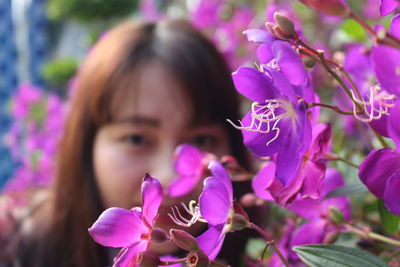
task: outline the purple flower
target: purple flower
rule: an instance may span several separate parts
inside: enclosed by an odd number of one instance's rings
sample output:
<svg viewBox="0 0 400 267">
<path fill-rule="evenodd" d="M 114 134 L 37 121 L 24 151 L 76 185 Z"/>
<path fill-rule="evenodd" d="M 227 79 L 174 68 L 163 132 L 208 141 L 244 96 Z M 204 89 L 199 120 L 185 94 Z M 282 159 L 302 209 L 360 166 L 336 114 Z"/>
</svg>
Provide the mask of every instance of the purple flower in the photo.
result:
<svg viewBox="0 0 400 267">
<path fill-rule="evenodd" d="M 395 48 L 383 45 L 378 45 L 373 48 L 371 56 L 372 58 L 372 64 L 378 80 L 382 88 L 391 93 L 400 96 L 400 50 Z M 400 38 L 400 14 L 399 14 L 392 18 L 390 33 L 394 35 L 395 37 Z"/>
<path fill-rule="evenodd" d="M 89 230 L 90 234 L 96 242 L 104 246 L 115 247 L 123 247 L 114 261 L 114 266 L 137 266 L 137 260 L 140 253 L 146 251 L 150 245 L 151 237 L 151 233 L 153 229 L 156 216 L 162 200 L 162 189 L 160 183 L 149 175 L 147 175 L 143 178 L 142 187 L 142 207 L 136 207 L 131 210 L 127 210 L 115 207 L 105 210 Z"/>
<path fill-rule="evenodd" d="M 335 189 L 344 185 L 344 180 L 340 173 L 334 169 L 328 169 L 326 175 L 324 184 L 321 193 L 321 198 L 318 200 L 298 198 L 293 202 L 287 205 L 288 209 L 296 213 L 301 217 L 309 221 L 296 228 L 293 222 L 289 221 L 285 230 L 285 233 L 278 246 L 289 261 L 292 266 L 304 266 L 301 262 L 296 254 L 292 250 L 293 246 L 308 244 L 324 243 L 333 234 L 340 230 L 340 228 L 330 222 L 329 217 L 330 209 L 334 208 L 340 211 L 344 216 L 344 220 L 350 220 L 351 212 L 350 202 L 348 197 L 340 197 L 325 199 L 322 198 Z M 275 254 L 271 260 L 271 266 L 279 266 L 279 260 Z"/>
<path fill-rule="evenodd" d="M 369 123 L 375 131 L 377 131 L 380 135 L 387 136 L 386 125 L 387 115 L 390 114 L 390 109 L 393 105 L 394 95 L 390 94 L 378 84 L 373 69 L 370 54 L 364 46 L 357 44 L 352 44 L 347 47 L 346 54 L 346 58 L 344 63 L 344 67 L 351 76 L 354 82 L 359 90 L 360 96 L 352 89 L 350 89 L 354 101 L 350 101 L 349 97 L 345 94 L 343 90 L 340 90 L 336 100 L 338 106 L 345 110 L 351 108 L 353 109 L 354 117 L 359 121 Z M 353 117 L 347 117 L 344 122 L 347 132 L 351 133 L 356 126 L 356 122 Z M 357 102 L 362 108 L 365 114 L 361 115 L 356 112 L 358 109 L 353 102 Z M 354 88 L 350 83 L 346 82 L 349 88 Z"/>
<path fill-rule="evenodd" d="M 299 54 L 293 49 L 289 43 L 279 40 L 277 40 L 265 30 L 254 29 L 251 29 L 244 31 L 249 41 L 262 44 L 257 49 L 257 56 L 260 64 L 274 68 L 280 71 L 294 87 L 297 95 L 303 97 L 303 91 L 299 88 L 306 88 L 308 81 L 308 75 Z"/>
<path fill-rule="evenodd" d="M 213 41 L 228 61 L 229 65 L 234 69 L 241 65 L 249 59 L 250 46 L 246 43 L 240 33 L 249 26 L 255 16 L 255 12 L 248 7 L 243 5 L 232 5 L 228 0 L 200 0 L 195 4 L 190 6 L 190 19 L 193 24 L 211 37 Z"/>
<path fill-rule="evenodd" d="M 204 253 L 212 260 L 217 256 L 222 246 L 225 236 L 232 229 L 232 218 L 234 214 L 233 205 L 233 190 L 230 178 L 228 173 L 221 164 L 216 161 L 212 160 L 209 165 L 209 169 L 211 170 L 212 176 L 207 178 L 204 182 L 204 188 L 202 193 L 199 198 L 200 211 L 201 217 L 207 221 L 209 225 L 209 229 L 197 238 L 199 246 Z"/>
<path fill-rule="evenodd" d="M 268 201 L 274 200 L 279 204 L 284 206 L 295 199 L 298 194 L 302 198 L 319 199 L 326 168 L 325 164 L 322 160 L 329 148 L 331 133 L 331 127 L 327 124 L 318 124 L 313 129 L 311 146 L 302 157 L 301 163 L 291 183 L 284 187 L 279 180 L 275 178 L 276 168 L 275 162 L 271 161 L 259 171 L 252 181 L 252 186 L 256 195 L 261 198 Z"/>
<path fill-rule="evenodd" d="M 190 220 L 186 219 L 180 214 L 173 211 L 173 215 L 169 214 L 169 215 L 174 222 L 180 226 L 189 227 L 198 221 L 208 223 L 209 229 L 205 232 L 196 238 L 200 249 L 212 260 L 217 256 L 222 246 L 225 236 L 232 229 L 232 219 L 234 214 L 233 201 L 233 191 L 231 181 L 228 173 L 220 163 L 214 160 L 211 160 L 208 167 L 213 175 L 205 179 L 203 191 L 199 198 L 198 205 L 194 206 L 195 202 L 193 200 L 187 209 L 186 209 L 192 217 Z"/>
<path fill-rule="evenodd" d="M 235 128 L 242 130 L 245 145 L 257 155 L 261 157 L 276 155 L 276 171 L 275 175 L 280 182 L 285 186 L 291 182 L 301 162 L 301 158 L 303 154 L 307 149 L 310 143 L 311 135 L 311 125 L 306 113 L 306 107 L 303 101 L 298 101 L 292 86 L 281 72 L 269 67 L 261 67 L 260 71 L 250 68 L 242 67 L 232 75 L 236 89 L 242 94 L 252 101 L 251 110 L 247 113 L 238 126 L 229 121 Z"/>
<path fill-rule="evenodd" d="M 389 148 L 384 148 L 372 151 L 360 165 L 359 172 L 359 176 L 361 180 L 376 197 L 383 199 L 388 210 L 395 214 L 400 216 L 400 170 L 400 155 L 399 151 L 400 145 L 400 128 L 398 123 L 398 119 L 400 114 L 400 105 L 397 105 L 392 108 L 392 112 L 388 119 L 387 126 L 389 135 L 395 143 L 397 149 L 393 150 Z"/>
<path fill-rule="evenodd" d="M 391 13 L 397 9 L 395 8 L 398 8 L 400 4 L 400 1 L 396 0 L 381 0 L 380 7 L 380 14 L 381 16 L 385 16 Z"/>
<path fill-rule="evenodd" d="M 174 153 L 174 166 L 175 170 L 178 175 L 176 179 L 172 180 L 167 189 L 168 196 L 173 197 L 177 197 L 182 196 L 192 191 L 201 179 L 203 175 L 203 172 L 208 163 L 211 156 L 201 151 L 195 147 L 187 144 L 182 144 L 177 147 Z"/>
<path fill-rule="evenodd" d="M 19 88 L 17 93 L 14 97 L 14 99 L 12 107 L 12 115 L 17 119 L 24 119 L 30 112 L 31 106 L 34 104 L 38 104 L 41 99 L 43 99 L 43 93 L 41 89 L 37 87 L 33 86 L 29 84 L 22 84 Z"/>
</svg>

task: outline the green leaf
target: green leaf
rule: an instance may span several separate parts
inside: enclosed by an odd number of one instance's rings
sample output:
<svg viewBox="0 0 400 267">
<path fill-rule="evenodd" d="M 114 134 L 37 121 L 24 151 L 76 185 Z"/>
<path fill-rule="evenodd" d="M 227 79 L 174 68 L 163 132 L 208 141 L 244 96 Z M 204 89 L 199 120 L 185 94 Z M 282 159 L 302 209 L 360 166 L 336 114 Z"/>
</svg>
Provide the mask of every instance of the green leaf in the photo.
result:
<svg viewBox="0 0 400 267">
<path fill-rule="evenodd" d="M 269 258 L 271 256 L 271 252 L 270 249 L 267 249 L 263 255 L 261 255 L 264 249 L 266 245 L 265 240 L 258 238 L 251 238 L 247 241 L 246 248 L 246 255 L 251 258 L 251 259 L 256 260 L 260 259 L 261 256 L 265 259 L 265 258 Z"/>
<path fill-rule="evenodd" d="M 378 198 L 378 208 L 382 225 L 386 232 L 390 233 L 391 234 L 396 234 L 399 230 L 400 216 L 398 216 L 394 214 L 387 210 L 386 205 L 385 207 L 384 202 L 382 199 Z"/>
<path fill-rule="evenodd" d="M 349 36 L 354 40 L 360 41 L 365 40 L 366 36 L 366 34 L 364 30 L 358 23 L 353 20 L 349 19 L 348 19 L 344 21 L 343 22 L 340 28 Z"/>
<path fill-rule="evenodd" d="M 379 258 L 365 251 L 359 249 L 339 246 L 333 245 L 329 245 L 319 244 L 317 245 L 313 245 L 295 246 L 293 249 L 301 259 L 306 264 L 311 267 L 335 267 L 339 266 L 358 267 L 387 267 L 389 266 L 386 262 Z"/>
<path fill-rule="evenodd" d="M 368 192 L 368 191 L 367 187 L 363 184 L 361 183 L 356 183 L 354 184 L 353 184 L 342 186 L 332 191 L 324 197 L 324 199 L 333 198 L 333 197 L 348 196 L 361 193 Z"/>
</svg>

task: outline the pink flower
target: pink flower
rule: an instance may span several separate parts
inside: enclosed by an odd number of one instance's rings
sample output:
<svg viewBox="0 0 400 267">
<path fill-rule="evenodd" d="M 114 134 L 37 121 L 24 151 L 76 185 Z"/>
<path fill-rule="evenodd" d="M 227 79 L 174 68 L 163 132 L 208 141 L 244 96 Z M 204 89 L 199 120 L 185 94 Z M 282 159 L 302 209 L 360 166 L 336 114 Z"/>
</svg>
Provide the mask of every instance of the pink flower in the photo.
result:
<svg viewBox="0 0 400 267">
<path fill-rule="evenodd" d="M 174 154 L 174 168 L 178 176 L 176 179 L 172 180 L 167 189 L 167 195 L 171 197 L 179 197 L 184 195 L 190 192 L 194 189 L 201 179 L 203 175 L 203 171 L 205 170 L 210 158 L 210 155 L 206 154 L 195 147 L 187 144 L 182 144 L 177 147 Z"/>
<path fill-rule="evenodd" d="M 142 194 L 142 207 L 136 207 L 130 210 L 126 210 L 121 208 L 112 207 L 104 211 L 89 230 L 90 234 L 96 242 L 104 246 L 115 247 L 124 247 L 114 260 L 114 266 L 138 266 L 138 258 L 140 254 L 148 249 L 150 245 L 152 232 L 154 228 L 155 219 L 160 205 L 162 201 L 162 188 L 158 180 L 147 174 L 143 179 L 141 192 Z"/>
</svg>

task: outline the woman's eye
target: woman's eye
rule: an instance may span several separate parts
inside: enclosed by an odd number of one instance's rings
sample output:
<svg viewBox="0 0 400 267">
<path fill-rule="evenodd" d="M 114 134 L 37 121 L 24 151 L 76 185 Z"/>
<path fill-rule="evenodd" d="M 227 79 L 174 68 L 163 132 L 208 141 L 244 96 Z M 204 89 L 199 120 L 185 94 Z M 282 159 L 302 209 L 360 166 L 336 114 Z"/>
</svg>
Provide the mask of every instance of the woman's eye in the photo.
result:
<svg viewBox="0 0 400 267">
<path fill-rule="evenodd" d="M 136 146 L 142 146 L 149 145 L 150 143 L 143 135 L 135 134 L 136 135 L 131 135 L 124 138 L 125 141 L 129 142 L 129 144 Z"/>
<path fill-rule="evenodd" d="M 201 148 L 206 148 L 210 147 L 214 145 L 216 141 L 216 138 L 212 136 L 208 135 L 200 135 L 194 137 L 191 142 L 192 144 Z"/>
</svg>

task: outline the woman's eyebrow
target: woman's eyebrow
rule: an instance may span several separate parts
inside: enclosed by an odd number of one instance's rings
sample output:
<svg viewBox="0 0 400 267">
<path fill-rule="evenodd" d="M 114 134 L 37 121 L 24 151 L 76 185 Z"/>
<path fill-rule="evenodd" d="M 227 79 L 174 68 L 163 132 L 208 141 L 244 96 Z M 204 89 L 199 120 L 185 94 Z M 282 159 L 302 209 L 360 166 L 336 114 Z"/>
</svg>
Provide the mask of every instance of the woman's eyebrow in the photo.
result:
<svg viewBox="0 0 400 267">
<path fill-rule="evenodd" d="M 119 119 L 116 120 L 115 123 L 126 123 L 138 125 L 146 125 L 154 127 L 159 127 L 160 125 L 160 121 L 156 119 L 147 117 L 139 116 L 131 116 L 129 117 L 123 117 Z"/>
</svg>

